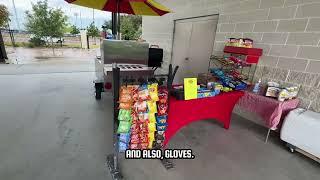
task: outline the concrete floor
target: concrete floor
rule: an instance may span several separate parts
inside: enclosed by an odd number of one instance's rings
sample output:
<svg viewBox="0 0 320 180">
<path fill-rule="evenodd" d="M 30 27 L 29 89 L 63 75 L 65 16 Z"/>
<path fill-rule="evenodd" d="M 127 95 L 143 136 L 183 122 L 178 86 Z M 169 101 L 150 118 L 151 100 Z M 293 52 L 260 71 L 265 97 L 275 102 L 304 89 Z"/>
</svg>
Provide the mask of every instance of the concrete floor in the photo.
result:
<svg viewBox="0 0 320 180">
<path fill-rule="evenodd" d="M 22 66 L 18 68 L 0 64 L 0 107 L 0 179 L 7 180 L 54 180 L 58 179 L 79 180 L 86 180 L 90 179 L 99 180 L 111 179 L 109 172 L 105 168 L 105 155 L 111 152 L 112 142 L 112 104 L 110 96 L 105 95 L 101 101 L 96 101 L 93 96 L 94 89 L 92 82 L 94 74 L 82 66 L 64 66 L 63 70 L 56 73 L 52 68 L 50 73 L 46 73 L 45 66 Z M 279 180 L 309 180 L 320 179 L 320 165 L 313 161 L 299 154 L 292 154 L 287 151 L 274 132 L 268 144 L 263 143 L 266 130 L 239 117 L 233 116 L 230 130 L 226 130 L 213 121 L 203 121 L 197 122 L 181 130 L 171 141 L 170 148 L 192 148 L 196 156 L 195 160 L 173 160 L 177 167 L 172 170 L 166 171 L 158 160 L 120 160 L 123 175 L 130 180 L 142 180 L 147 179 L 159 180 L 170 179 L 179 180 L 210 179 L 229 180 L 233 179 L 242 180 L 270 179 Z M 82 72 L 74 72 L 75 69 L 80 69 L 83 68 Z M 42 72 L 35 74 L 31 72 Z"/>
</svg>

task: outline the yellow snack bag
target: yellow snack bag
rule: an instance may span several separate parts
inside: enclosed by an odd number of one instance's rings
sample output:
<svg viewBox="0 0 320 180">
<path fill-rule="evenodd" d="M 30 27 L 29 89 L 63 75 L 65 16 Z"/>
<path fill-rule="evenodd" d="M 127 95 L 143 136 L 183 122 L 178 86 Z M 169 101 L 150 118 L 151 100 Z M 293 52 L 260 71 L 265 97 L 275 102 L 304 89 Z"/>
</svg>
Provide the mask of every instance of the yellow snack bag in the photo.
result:
<svg viewBox="0 0 320 180">
<path fill-rule="evenodd" d="M 151 149 L 152 149 L 154 140 L 155 140 L 154 132 L 152 132 L 148 134 L 149 141 L 148 148 Z"/>
<path fill-rule="evenodd" d="M 159 101 L 158 92 L 158 84 L 156 83 L 152 83 L 154 84 L 148 85 L 148 87 L 149 95 L 152 101 Z"/>
<path fill-rule="evenodd" d="M 154 113 L 150 113 L 149 111 L 149 123 L 156 123 L 156 118 Z"/>
<path fill-rule="evenodd" d="M 157 113 L 157 106 L 155 101 L 148 101 L 147 103 L 148 105 L 149 113 Z"/>
<path fill-rule="evenodd" d="M 151 132 L 155 132 L 156 130 L 156 124 L 154 123 L 148 123 L 148 130 L 151 134 Z"/>
<path fill-rule="evenodd" d="M 148 148 L 148 149 L 152 149 L 153 145 L 153 142 L 155 141 L 149 141 Z"/>
</svg>

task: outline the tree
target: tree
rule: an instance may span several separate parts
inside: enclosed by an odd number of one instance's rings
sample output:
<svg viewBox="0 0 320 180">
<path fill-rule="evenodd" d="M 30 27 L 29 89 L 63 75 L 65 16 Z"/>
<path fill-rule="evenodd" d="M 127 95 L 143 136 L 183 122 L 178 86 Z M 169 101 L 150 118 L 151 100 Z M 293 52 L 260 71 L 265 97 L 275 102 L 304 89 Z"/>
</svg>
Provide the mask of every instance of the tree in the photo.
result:
<svg viewBox="0 0 320 180">
<path fill-rule="evenodd" d="M 122 15 L 120 18 L 120 31 L 123 39 L 128 40 L 134 40 L 139 39 L 142 33 L 141 27 L 142 25 L 142 18 L 141 16 L 131 15 Z"/>
<path fill-rule="evenodd" d="M 111 29 L 112 29 L 112 21 L 111 20 L 108 20 L 104 21 L 104 24 L 102 26 L 106 28 L 106 30 Z"/>
<path fill-rule="evenodd" d="M 98 29 L 94 24 L 94 22 L 92 22 L 89 26 L 88 28 L 87 26 L 87 35 L 93 37 L 99 37 L 100 36 L 99 32 L 100 33 Z"/>
<path fill-rule="evenodd" d="M 80 31 L 74 24 L 73 26 L 72 24 L 70 33 L 74 35 L 81 33 L 80 32 Z"/>
<path fill-rule="evenodd" d="M 63 35 L 67 25 L 67 16 L 65 16 L 61 9 L 56 9 L 48 7 L 48 5 L 47 0 L 42 0 L 44 1 L 39 1 L 35 4 L 32 3 L 32 8 L 31 12 L 27 11 L 26 14 L 26 21 L 25 26 L 27 30 L 33 34 L 36 38 L 43 39 L 49 44 L 49 40 L 50 40 L 52 47 L 53 48 L 54 48 L 53 43 L 53 38 L 61 38 Z"/>
<path fill-rule="evenodd" d="M 6 6 L 1 4 L 0 5 L 0 27 L 3 27 L 7 25 L 9 21 L 9 12 Z"/>
<path fill-rule="evenodd" d="M 9 20 L 9 12 L 6 6 L 5 6 L 1 4 L 0 5 L 0 28 L 6 26 L 8 24 Z M 3 59 L 7 59 L 6 51 L 5 48 L 2 36 L 1 29 L 0 30 L 0 62 L 3 61 L 5 60 Z"/>
</svg>

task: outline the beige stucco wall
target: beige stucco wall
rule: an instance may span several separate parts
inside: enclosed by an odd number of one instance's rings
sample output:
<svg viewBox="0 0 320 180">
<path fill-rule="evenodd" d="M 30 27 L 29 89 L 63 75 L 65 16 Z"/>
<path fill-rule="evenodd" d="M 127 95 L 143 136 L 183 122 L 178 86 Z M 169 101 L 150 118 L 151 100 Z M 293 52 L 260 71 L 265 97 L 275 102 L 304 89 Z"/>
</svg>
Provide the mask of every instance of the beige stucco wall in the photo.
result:
<svg viewBox="0 0 320 180">
<path fill-rule="evenodd" d="M 320 112 L 320 31 L 320 0 L 196 0 L 157 0 L 171 9 L 173 13 L 160 17 L 143 17 L 143 38 L 151 44 L 156 44 L 163 48 L 165 53 L 164 58 L 165 63 L 163 67 L 167 67 L 171 60 L 172 45 L 174 21 L 176 19 L 214 14 L 219 14 L 219 21 L 215 41 L 213 54 L 220 55 L 224 46 L 225 39 L 231 37 L 239 37 L 250 38 L 255 41 L 254 46 L 264 50 L 264 55 L 261 60 L 254 79 L 262 78 L 263 82 L 274 80 L 284 84 L 294 84 L 301 85 L 301 89 L 299 96 L 302 102 L 301 106 L 315 111 Z"/>
</svg>

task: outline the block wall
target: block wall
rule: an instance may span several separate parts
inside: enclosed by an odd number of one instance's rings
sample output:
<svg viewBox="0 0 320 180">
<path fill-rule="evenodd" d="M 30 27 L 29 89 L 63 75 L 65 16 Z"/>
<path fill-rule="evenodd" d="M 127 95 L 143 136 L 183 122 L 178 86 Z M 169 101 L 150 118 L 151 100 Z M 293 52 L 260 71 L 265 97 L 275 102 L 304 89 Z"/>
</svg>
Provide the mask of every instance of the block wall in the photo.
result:
<svg viewBox="0 0 320 180">
<path fill-rule="evenodd" d="M 273 80 L 285 85 L 292 84 L 302 86 L 299 95 L 301 102 L 301 107 L 307 108 L 320 113 L 320 10 L 320 0 L 196 0 L 158 0 L 163 4 L 172 9 L 173 13 L 160 17 L 143 17 L 143 38 L 151 44 L 157 44 L 165 50 L 164 59 L 166 68 L 171 61 L 172 43 L 173 38 L 174 20 L 184 18 L 215 14 L 219 14 L 219 21 L 214 44 L 213 54 L 220 55 L 224 46 L 225 40 L 230 37 L 237 37 L 250 38 L 254 40 L 254 46 L 264 50 L 264 54 L 259 63 L 255 76 L 255 82 L 261 77 L 264 83 L 268 81 Z M 168 70 L 165 68 L 162 71 Z"/>
</svg>

